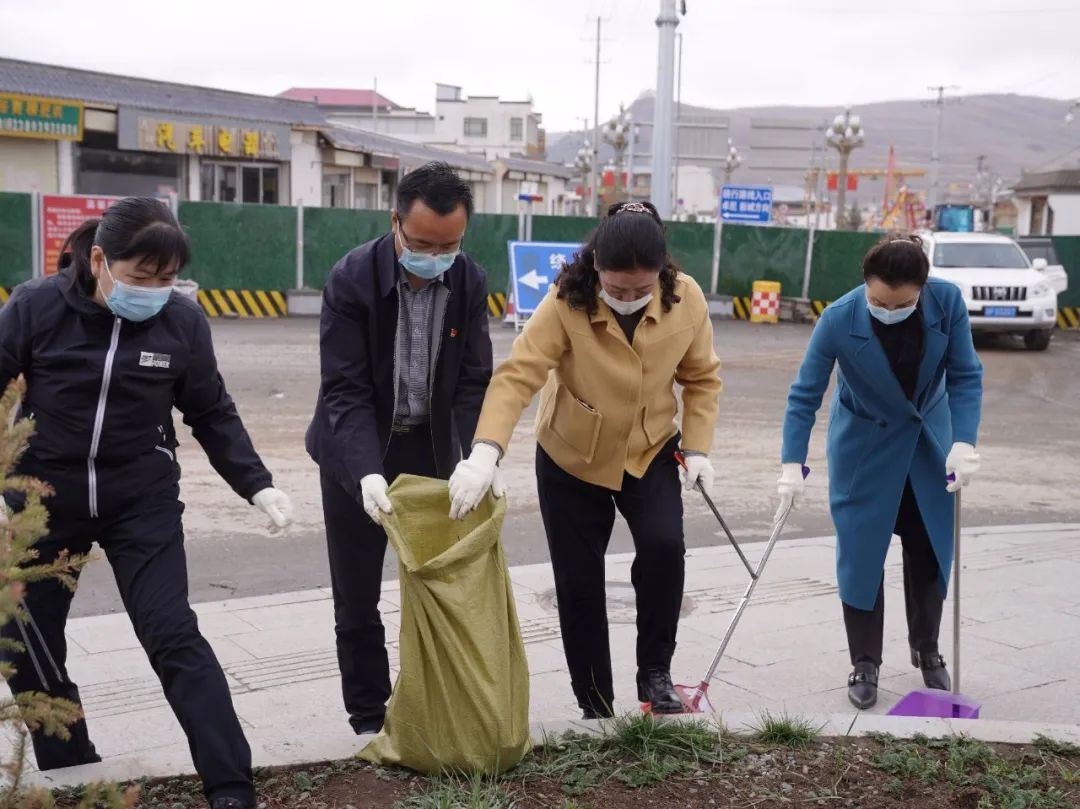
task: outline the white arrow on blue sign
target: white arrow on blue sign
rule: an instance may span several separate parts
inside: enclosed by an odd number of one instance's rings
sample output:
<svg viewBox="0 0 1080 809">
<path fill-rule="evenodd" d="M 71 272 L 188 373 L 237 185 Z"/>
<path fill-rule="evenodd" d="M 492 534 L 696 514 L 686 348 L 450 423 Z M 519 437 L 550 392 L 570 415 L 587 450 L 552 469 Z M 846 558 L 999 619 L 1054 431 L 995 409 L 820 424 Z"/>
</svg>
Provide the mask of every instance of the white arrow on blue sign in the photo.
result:
<svg viewBox="0 0 1080 809">
<path fill-rule="evenodd" d="M 515 309 L 520 314 L 530 314 L 536 310 L 565 263 L 571 262 L 575 254 L 582 248 L 578 243 L 522 242 L 508 241 L 511 287 Z"/>
<path fill-rule="evenodd" d="M 773 188 L 769 186 L 747 186 L 725 185 L 721 188 L 719 211 L 720 221 L 736 223 L 767 224 L 771 221 L 773 194 Z"/>
</svg>

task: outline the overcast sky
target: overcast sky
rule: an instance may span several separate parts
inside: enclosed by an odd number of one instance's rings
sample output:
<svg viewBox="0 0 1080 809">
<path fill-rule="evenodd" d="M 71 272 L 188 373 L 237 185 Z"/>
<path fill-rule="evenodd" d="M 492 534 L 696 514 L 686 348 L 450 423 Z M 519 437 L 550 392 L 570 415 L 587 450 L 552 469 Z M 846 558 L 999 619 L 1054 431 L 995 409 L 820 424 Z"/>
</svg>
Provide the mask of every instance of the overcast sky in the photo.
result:
<svg viewBox="0 0 1080 809">
<path fill-rule="evenodd" d="M 596 15 L 603 17 L 600 105 L 602 119 L 656 84 L 658 0 L 308 0 L 288 3 L 230 0 L 148 3 L 144 0 L 0 0 L 0 56 L 274 95 L 291 86 L 370 87 L 377 75 L 379 90 L 399 104 L 433 111 L 435 81 L 461 85 L 467 94 L 519 99 L 531 94 L 549 132 L 581 127 L 581 118 L 592 117 Z M 684 35 L 683 102 L 716 107 L 788 104 L 836 105 L 926 96 L 928 84 L 959 85 L 959 93 L 1014 92 L 1066 99 L 1080 96 L 1080 0 L 911 0 L 879 4 L 868 0 L 687 0 L 688 12 L 678 28 Z"/>
</svg>

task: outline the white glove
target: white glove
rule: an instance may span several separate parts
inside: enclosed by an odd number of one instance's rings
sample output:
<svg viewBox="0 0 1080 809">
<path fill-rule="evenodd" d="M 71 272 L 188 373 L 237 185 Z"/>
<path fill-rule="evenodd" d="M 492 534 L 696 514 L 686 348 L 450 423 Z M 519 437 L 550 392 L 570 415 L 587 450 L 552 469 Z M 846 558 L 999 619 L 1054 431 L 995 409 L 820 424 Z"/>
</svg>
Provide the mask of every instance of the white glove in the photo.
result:
<svg viewBox="0 0 1080 809">
<path fill-rule="evenodd" d="M 699 482 L 706 493 L 710 495 L 713 489 L 715 476 L 714 468 L 708 458 L 703 455 L 685 455 L 684 459 L 685 467 L 680 464 L 680 477 L 685 491 L 691 491 L 696 489 Z"/>
<path fill-rule="evenodd" d="M 385 478 L 379 474 L 371 474 L 362 478 L 360 484 L 363 507 L 368 516 L 377 524 L 381 524 L 383 515 L 392 513 L 393 509 L 387 494 L 388 484 Z"/>
<path fill-rule="evenodd" d="M 781 474 L 778 480 L 777 489 L 781 499 L 773 521 L 778 522 L 786 509 L 789 499 L 793 510 L 797 506 L 805 491 L 805 479 L 803 473 L 803 465 L 798 463 L 783 463 L 781 470 Z"/>
<path fill-rule="evenodd" d="M 955 442 L 952 447 L 946 459 L 946 475 L 955 475 L 955 480 L 947 483 L 947 492 L 956 492 L 970 484 L 974 475 L 980 470 L 981 458 L 973 445 L 961 442 Z"/>
<path fill-rule="evenodd" d="M 260 491 L 253 496 L 252 503 L 266 514 L 272 520 L 272 527 L 279 529 L 287 528 L 293 522 L 294 510 L 291 500 L 285 493 L 275 488 L 267 488 Z"/>
<path fill-rule="evenodd" d="M 796 463 L 784 463 L 781 470 L 781 474 L 778 480 L 777 490 L 782 499 L 791 497 L 793 506 L 797 506 L 805 490 L 805 483 L 802 464 Z"/>
<path fill-rule="evenodd" d="M 500 452 L 494 446 L 484 443 L 479 443 L 474 446 L 469 458 L 459 463 L 449 481 L 449 490 L 451 505 L 449 515 L 451 520 L 460 520 L 477 507 L 490 488 L 497 496 L 501 496 L 494 487 Z M 505 495 L 505 484 L 500 480 L 500 487 Z"/>
</svg>

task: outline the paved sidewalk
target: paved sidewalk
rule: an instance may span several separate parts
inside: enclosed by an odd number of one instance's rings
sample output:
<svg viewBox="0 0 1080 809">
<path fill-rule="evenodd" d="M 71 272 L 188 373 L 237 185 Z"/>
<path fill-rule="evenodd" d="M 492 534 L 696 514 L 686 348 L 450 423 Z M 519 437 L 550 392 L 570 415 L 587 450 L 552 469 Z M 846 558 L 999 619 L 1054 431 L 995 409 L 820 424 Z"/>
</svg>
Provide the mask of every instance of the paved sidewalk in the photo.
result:
<svg viewBox="0 0 1080 809">
<path fill-rule="evenodd" d="M 1080 725 L 1080 526 L 1043 525 L 965 530 L 963 596 L 963 691 L 983 702 L 983 719 Z M 333 642 L 332 602 L 326 589 L 197 605 L 199 622 L 224 667 L 258 766 L 318 759 L 359 748 L 343 716 Z M 711 687 L 712 702 L 721 713 L 742 714 L 764 710 L 856 716 L 846 701 L 847 655 L 840 607 L 834 584 L 834 543 L 830 538 L 780 542 Z M 72 619 L 68 629 L 70 673 L 81 689 L 92 736 L 113 777 L 118 772 L 156 774 L 190 772 L 188 747 L 124 614 Z M 746 572 L 728 546 L 690 552 L 679 646 L 673 668 L 677 680 L 693 683 L 701 678 L 746 584 Z M 540 564 L 511 570 L 531 672 L 531 718 L 553 723 L 577 718 L 560 642 L 550 567 Z M 634 615 L 629 556 L 612 556 L 607 569 L 612 652 L 619 710 L 634 710 Z M 884 713 L 903 693 L 921 686 L 920 676 L 908 665 L 898 541 L 887 570 L 886 648 L 879 713 Z M 396 582 L 385 585 L 383 609 L 391 643 L 391 665 L 397 666 L 398 588 Z M 947 604 L 941 647 L 951 666 L 951 603 Z M 752 561 L 765 548 L 761 543 L 746 546 Z M 93 778 L 94 768 L 80 768 Z"/>
</svg>

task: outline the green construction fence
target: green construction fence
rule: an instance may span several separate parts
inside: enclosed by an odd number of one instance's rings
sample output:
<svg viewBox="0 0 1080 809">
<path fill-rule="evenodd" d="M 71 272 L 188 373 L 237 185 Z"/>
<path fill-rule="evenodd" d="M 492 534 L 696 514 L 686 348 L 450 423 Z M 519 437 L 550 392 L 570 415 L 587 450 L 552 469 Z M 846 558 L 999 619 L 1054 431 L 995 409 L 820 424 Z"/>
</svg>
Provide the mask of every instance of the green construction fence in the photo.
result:
<svg viewBox="0 0 1080 809">
<path fill-rule="evenodd" d="M 297 250 L 297 210 L 291 207 L 202 202 L 180 202 L 179 217 L 192 239 L 193 257 L 188 274 L 204 288 L 288 291 L 296 286 Z M 780 281 L 784 296 L 801 296 L 808 231 L 791 228 L 725 225 L 722 230 L 722 246 L 717 292 L 730 295 L 749 296 L 754 280 Z M 390 230 L 390 212 L 315 208 L 303 209 L 303 252 L 304 284 L 311 288 L 321 288 L 330 269 L 349 250 Z M 822 301 L 834 300 L 859 283 L 861 257 L 880 236 L 872 233 L 815 232 L 809 298 Z M 0 287 L 9 289 L 32 275 L 31 195 L 0 192 Z M 476 214 L 470 222 L 464 248 L 488 273 L 491 292 L 506 291 L 508 275 L 507 242 L 517 239 L 517 215 Z M 683 269 L 707 289 L 710 285 L 714 228 L 711 224 L 674 222 L 668 224 L 670 250 Z M 596 224 L 594 219 L 580 217 L 535 216 L 532 223 L 533 240 L 581 243 Z M 1070 277 L 1069 290 L 1059 300 L 1062 307 L 1080 307 L 1080 237 L 1053 236 L 1054 245 Z"/>
</svg>

